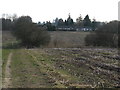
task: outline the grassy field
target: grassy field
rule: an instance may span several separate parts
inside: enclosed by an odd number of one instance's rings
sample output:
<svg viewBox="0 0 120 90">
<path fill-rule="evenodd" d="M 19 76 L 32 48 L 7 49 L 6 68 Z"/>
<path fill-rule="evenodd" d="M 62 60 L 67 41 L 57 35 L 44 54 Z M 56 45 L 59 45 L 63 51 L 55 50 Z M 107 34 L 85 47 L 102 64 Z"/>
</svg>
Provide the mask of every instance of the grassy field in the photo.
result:
<svg viewBox="0 0 120 90">
<path fill-rule="evenodd" d="M 51 40 L 48 46 L 45 47 L 53 48 L 54 46 L 54 48 L 57 47 L 57 48 L 60 47 L 58 48 L 64 47 L 62 48 L 73 47 L 81 47 L 85 46 L 84 38 L 90 33 L 88 32 L 81 32 L 67 31 L 68 32 L 64 31 L 52 31 L 54 32 L 49 32 L 51 37 Z M 2 34 L 2 42 L 4 47 L 10 47 L 14 44 L 18 42 L 11 34 L 9 31 L 4 31 Z"/>
<path fill-rule="evenodd" d="M 67 47 L 65 46 L 72 47 L 72 48 L 42 48 L 44 49 L 39 48 L 33 49 L 27 49 L 23 48 L 19 49 L 3 49 L 2 52 L 2 58 L 3 62 L 2 66 L 3 74 L 2 72 L 3 82 L 4 85 L 4 81 L 6 74 L 7 73 L 5 73 L 8 61 L 11 60 L 10 67 L 9 65 L 10 71 L 10 77 L 9 81 L 10 85 L 7 87 L 20 88 L 89 88 L 87 87 L 92 88 L 115 87 L 119 85 L 120 79 L 119 72 L 120 68 L 118 64 L 120 59 L 118 55 L 118 50 L 114 48 L 91 48 L 87 47 L 77 48 L 73 48 L 78 45 L 84 45 L 84 37 L 90 32 L 50 32 L 52 37 L 51 44 L 52 45 L 48 47 Z M 5 33 L 6 37 L 2 39 L 7 39 L 4 41 L 4 45 L 9 45 L 7 44 L 15 41 L 16 42 L 15 38 L 13 38 L 9 33 L 9 37 L 11 37 L 11 39 L 10 40 L 6 34 Z M 65 43 L 62 43 L 58 46 L 58 44 L 62 41 L 67 42 L 67 43 L 68 45 L 62 46 Z M 55 41 L 56 44 L 52 43 L 55 39 L 60 41 L 57 42 Z M 72 45 L 73 46 L 68 46 L 69 42 L 73 42 L 69 45 Z M 12 53 L 12 57 L 9 57 L 11 53 Z M 74 43 L 76 45 L 74 46 L 73 45 Z"/>
<path fill-rule="evenodd" d="M 2 72 L 3 70 L 2 75 L 4 79 L 5 73 L 5 69 L 7 61 L 7 60 L 9 53 L 13 50 L 9 49 L 3 49 L 2 52 L 2 61 L 3 59 L 2 64 Z"/>
<path fill-rule="evenodd" d="M 68 32 L 62 31 L 56 31 L 58 32 L 54 31 L 56 32 L 50 32 L 51 37 L 51 41 L 49 45 L 49 47 L 81 47 L 85 46 L 84 38 L 86 37 L 87 34 L 88 36 L 89 32 L 81 32 L 67 31 Z"/>
</svg>

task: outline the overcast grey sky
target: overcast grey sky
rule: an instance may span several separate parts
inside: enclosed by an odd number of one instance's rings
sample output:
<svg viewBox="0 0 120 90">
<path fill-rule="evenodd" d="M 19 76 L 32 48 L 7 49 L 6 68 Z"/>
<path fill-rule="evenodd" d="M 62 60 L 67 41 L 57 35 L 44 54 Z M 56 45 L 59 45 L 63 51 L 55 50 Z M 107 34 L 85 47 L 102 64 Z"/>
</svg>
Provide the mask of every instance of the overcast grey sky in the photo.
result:
<svg viewBox="0 0 120 90">
<path fill-rule="evenodd" d="M 0 11 L 1 17 L 3 13 L 9 14 L 13 14 L 15 13 L 19 16 L 23 15 L 27 15 L 31 16 L 34 22 L 42 21 L 40 22 L 47 21 L 53 21 L 56 17 L 61 18 L 64 20 L 67 18 L 69 13 L 71 14 L 71 16 L 74 20 L 75 21 L 77 17 L 81 14 L 83 18 L 88 14 L 90 16 L 90 20 L 91 19 L 95 18 L 97 21 L 106 21 L 117 20 L 118 18 L 118 1 L 120 1 L 120 0 L 1 0 L 0 3 L 1 3 L 0 7 Z"/>
</svg>

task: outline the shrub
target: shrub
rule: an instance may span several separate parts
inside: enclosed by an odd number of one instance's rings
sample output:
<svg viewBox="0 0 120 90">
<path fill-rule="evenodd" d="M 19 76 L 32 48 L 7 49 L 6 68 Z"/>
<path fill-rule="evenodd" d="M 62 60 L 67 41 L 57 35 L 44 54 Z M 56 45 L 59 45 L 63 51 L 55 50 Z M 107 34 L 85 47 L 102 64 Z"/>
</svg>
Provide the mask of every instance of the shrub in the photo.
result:
<svg viewBox="0 0 120 90">
<path fill-rule="evenodd" d="M 86 45 L 101 46 L 109 47 L 107 46 L 112 47 L 117 47 L 118 45 L 118 21 L 113 21 L 109 23 L 104 25 L 103 26 L 99 28 L 95 31 L 86 36 L 85 41 Z"/>
<path fill-rule="evenodd" d="M 32 20 L 31 17 L 27 16 L 23 16 L 19 18 L 15 21 L 13 29 L 13 34 L 17 39 L 21 40 L 21 44 L 26 47 L 28 48 L 35 47 L 39 47 L 40 45 L 44 45 L 48 44 L 50 40 L 50 36 L 44 28 L 36 26 L 38 25 L 33 23 L 32 24 Z"/>
<path fill-rule="evenodd" d="M 95 41 L 96 37 L 97 36 L 93 33 L 90 34 L 85 37 L 85 42 L 86 46 L 90 46 L 91 45 L 96 46 Z"/>
</svg>

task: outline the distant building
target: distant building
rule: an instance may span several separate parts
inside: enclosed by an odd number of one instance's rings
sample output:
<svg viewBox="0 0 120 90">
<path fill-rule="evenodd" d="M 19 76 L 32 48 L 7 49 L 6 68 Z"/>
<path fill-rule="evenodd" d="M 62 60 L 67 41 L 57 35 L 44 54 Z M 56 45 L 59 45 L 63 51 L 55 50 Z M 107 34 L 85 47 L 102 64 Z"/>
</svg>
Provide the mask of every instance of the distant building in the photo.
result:
<svg viewBox="0 0 120 90">
<path fill-rule="evenodd" d="M 60 30 L 65 31 L 90 31 L 94 30 L 90 27 L 81 27 L 69 26 L 64 26 L 60 27 L 57 27 L 57 30 L 59 30 L 62 31 Z"/>
</svg>

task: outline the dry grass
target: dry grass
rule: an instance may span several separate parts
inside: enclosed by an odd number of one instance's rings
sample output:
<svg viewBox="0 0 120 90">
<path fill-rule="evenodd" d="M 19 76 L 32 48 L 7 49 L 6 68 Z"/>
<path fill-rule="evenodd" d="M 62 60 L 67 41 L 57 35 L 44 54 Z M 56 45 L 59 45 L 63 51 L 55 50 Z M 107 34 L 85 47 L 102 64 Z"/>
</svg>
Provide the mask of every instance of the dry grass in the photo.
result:
<svg viewBox="0 0 120 90">
<path fill-rule="evenodd" d="M 67 31 L 53 31 L 55 32 L 50 32 L 51 36 L 51 41 L 49 45 L 47 46 L 50 47 L 80 47 L 85 46 L 84 38 L 87 37 L 85 36 L 89 34 L 89 32 L 81 32 Z"/>
<path fill-rule="evenodd" d="M 53 32 L 49 32 L 51 37 L 51 40 L 48 46 L 44 46 L 42 47 L 47 47 L 52 48 L 56 47 L 63 48 L 61 47 L 65 48 L 69 47 L 67 48 L 72 47 L 81 47 L 85 46 L 84 38 L 90 33 L 88 32 L 83 32 L 69 31 L 51 31 Z M 2 41 L 4 42 L 2 42 L 4 46 L 9 45 L 13 44 L 11 43 L 16 43 L 16 41 L 15 37 L 13 37 L 11 33 L 8 31 L 3 31 L 2 36 Z"/>
<path fill-rule="evenodd" d="M 15 40 L 15 37 L 13 37 L 10 31 L 2 31 L 2 43 L 9 43 Z"/>
</svg>

